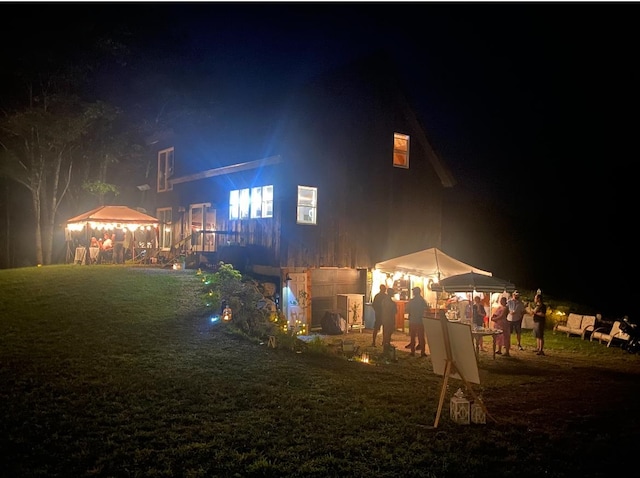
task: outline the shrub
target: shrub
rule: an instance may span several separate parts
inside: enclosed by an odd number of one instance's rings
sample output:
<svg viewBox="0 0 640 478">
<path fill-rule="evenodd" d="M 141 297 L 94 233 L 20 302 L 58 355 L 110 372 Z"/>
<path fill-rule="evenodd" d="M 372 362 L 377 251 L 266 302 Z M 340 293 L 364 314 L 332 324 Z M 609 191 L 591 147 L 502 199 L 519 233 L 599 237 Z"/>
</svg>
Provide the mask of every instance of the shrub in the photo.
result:
<svg viewBox="0 0 640 478">
<path fill-rule="evenodd" d="M 264 298 L 257 285 L 253 280 L 242 277 L 241 273 L 233 268 L 233 265 L 219 262 L 216 272 L 202 276 L 205 287 L 204 297 L 207 305 L 213 313 L 221 312 L 224 303 L 232 309 L 231 326 L 249 336 L 263 338 L 272 333 L 275 325 L 270 320 L 270 311 L 261 306 Z"/>
</svg>

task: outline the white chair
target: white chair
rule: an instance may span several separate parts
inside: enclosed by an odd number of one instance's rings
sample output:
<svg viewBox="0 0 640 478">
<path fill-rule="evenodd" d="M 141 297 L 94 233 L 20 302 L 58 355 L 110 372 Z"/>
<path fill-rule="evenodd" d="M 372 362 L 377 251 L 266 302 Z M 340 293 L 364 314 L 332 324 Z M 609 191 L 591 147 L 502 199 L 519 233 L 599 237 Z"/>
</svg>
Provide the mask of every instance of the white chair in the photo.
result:
<svg viewBox="0 0 640 478">
<path fill-rule="evenodd" d="M 628 342 L 631 337 L 627 334 L 623 333 L 620 329 L 620 321 L 614 321 L 613 325 L 607 333 L 606 327 L 600 327 L 596 329 L 592 332 L 590 340 L 598 340 L 599 343 L 606 343 L 609 348 L 611 343 L 617 340 Z"/>
<path fill-rule="evenodd" d="M 588 333 L 592 333 L 595 329 L 595 325 L 597 320 L 597 316 L 584 315 L 581 323 L 581 327 L 582 331 L 581 337 L 584 341 Z"/>
<path fill-rule="evenodd" d="M 554 328 L 554 332 L 560 332 L 565 333 L 568 337 L 573 334 L 574 335 L 581 335 L 582 337 L 583 330 L 581 327 L 583 316 L 575 313 L 570 313 L 566 320 L 567 321 L 561 321 L 556 324 Z"/>
</svg>

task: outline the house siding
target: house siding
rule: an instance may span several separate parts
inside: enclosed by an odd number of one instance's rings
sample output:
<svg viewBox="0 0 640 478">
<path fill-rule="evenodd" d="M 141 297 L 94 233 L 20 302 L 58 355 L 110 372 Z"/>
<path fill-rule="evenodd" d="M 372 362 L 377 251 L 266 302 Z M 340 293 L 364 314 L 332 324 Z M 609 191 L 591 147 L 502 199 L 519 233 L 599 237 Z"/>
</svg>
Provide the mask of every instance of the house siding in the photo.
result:
<svg viewBox="0 0 640 478">
<path fill-rule="evenodd" d="M 340 293 L 361 293 L 368 297 L 364 276 L 377 262 L 431 247 L 440 247 L 444 188 L 453 186 L 455 182 L 427 139 L 423 128 L 394 79 L 386 74 L 376 74 L 377 62 L 365 62 L 354 67 L 332 73 L 292 94 L 287 106 L 275 117 L 264 116 L 273 126 L 261 140 L 248 131 L 246 144 L 224 144 L 224 137 L 210 137 L 211 148 L 226 152 L 211 155 L 209 162 L 203 154 L 190 151 L 193 140 L 174 140 L 176 180 L 172 191 L 156 194 L 156 207 L 173 206 L 175 219 L 179 206 L 188 210 L 189 204 L 210 203 L 215 210 L 215 247 L 217 258 L 233 258 L 237 266 L 271 271 L 306 273 L 310 283 L 306 286 L 315 298 L 311 313 L 316 324 L 325 310 L 335 310 L 335 296 Z M 229 220 L 229 191 L 269 184 L 274 185 L 274 213 L 271 219 Z M 299 185 L 318 187 L 317 225 L 296 225 L 297 189 Z M 393 133 L 407 134 L 410 138 L 409 169 L 393 167 Z M 281 158 L 259 167 L 231 170 L 232 165 L 274 156 Z M 173 224 L 175 238 L 186 226 L 178 218 Z M 261 149 L 250 149 L 250 144 L 270 145 Z M 319 272 L 324 270 L 343 271 L 332 273 Z"/>
</svg>

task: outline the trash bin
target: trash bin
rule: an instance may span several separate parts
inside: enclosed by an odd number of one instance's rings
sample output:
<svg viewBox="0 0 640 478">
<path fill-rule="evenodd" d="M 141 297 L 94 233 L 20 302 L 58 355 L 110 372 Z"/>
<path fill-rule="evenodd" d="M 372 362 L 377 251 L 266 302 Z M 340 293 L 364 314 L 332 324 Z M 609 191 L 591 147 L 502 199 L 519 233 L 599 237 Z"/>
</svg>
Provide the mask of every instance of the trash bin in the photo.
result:
<svg viewBox="0 0 640 478">
<path fill-rule="evenodd" d="M 364 303 L 364 324 L 366 329 L 373 329 L 375 324 L 375 312 L 372 303 Z"/>
</svg>

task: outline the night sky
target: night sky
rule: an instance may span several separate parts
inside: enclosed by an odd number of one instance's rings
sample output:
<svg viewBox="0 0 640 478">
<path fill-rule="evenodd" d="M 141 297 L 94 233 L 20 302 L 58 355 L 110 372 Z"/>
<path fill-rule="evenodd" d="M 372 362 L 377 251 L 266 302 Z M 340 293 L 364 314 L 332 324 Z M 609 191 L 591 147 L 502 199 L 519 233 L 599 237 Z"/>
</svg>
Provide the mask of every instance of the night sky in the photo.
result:
<svg viewBox="0 0 640 478">
<path fill-rule="evenodd" d="M 635 232 L 634 164 L 638 109 L 637 40 L 634 3 L 420 3 L 200 3 L 46 4 L 1 4 L 0 13 L 23 27 L 21 41 L 7 41 L 9 32 L 1 33 L 5 62 L 26 50 L 41 49 L 43 40 L 71 53 L 84 40 L 109 27 L 126 28 L 149 53 L 146 60 L 176 71 L 176 81 L 193 81 L 195 89 L 214 84 L 227 95 L 241 94 L 247 104 L 283 91 L 307 78 L 381 48 L 394 53 L 410 97 L 433 145 L 458 179 L 457 187 L 447 193 L 442 249 L 447 253 L 527 289 L 539 288 L 555 297 L 566 298 L 595 307 L 607 317 L 627 315 L 640 320 L 633 280 L 638 260 L 631 246 Z M 107 75 L 102 84 L 105 94 L 124 93 Z M 49 21 L 54 10 L 61 22 Z"/>
</svg>

